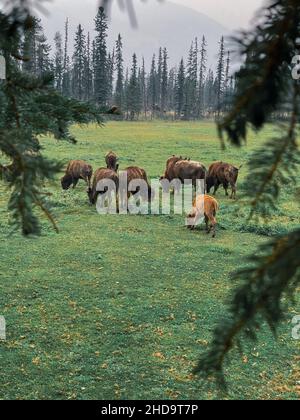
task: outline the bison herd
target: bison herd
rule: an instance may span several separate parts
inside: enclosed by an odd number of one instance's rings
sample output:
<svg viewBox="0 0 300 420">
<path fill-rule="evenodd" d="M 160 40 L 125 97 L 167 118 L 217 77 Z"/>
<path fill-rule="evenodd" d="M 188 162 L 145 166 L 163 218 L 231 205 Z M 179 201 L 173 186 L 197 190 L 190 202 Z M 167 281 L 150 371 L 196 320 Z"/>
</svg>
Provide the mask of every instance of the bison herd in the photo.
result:
<svg viewBox="0 0 300 420">
<path fill-rule="evenodd" d="M 231 189 L 231 199 L 236 199 L 237 186 L 237 182 L 240 169 L 230 164 L 222 162 L 216 162 L 211 165 L 208 170 L 201 162 L 194 161 L 188 158 L 178 157 L 174 155 L 167 160 L 164 174 L 160 179 L 161 185 L 164 192 L 169 192 L 171 182 L 177 180 L 173 185 L 175 194 L 182 184 L 191 183 L 195 188 L 198 180 L 203 180 L 206 188 L 206 194 L 196 196 L 193 202 L 193 207 L 188 217 L 188 226 L 192 231 L 196 226 L 204 213 L 207 230 L 207 234 L 211 232 L 214 238 L 216 234 L 216 215 L 219 208 L 219 205 L 215 198 L 208 195 L 213 187 L 213 194 L 215 195 L 221 184 L 225 190 L 226 196 L 230 195 L 227 190 Z M 65 175 L 61 180 L 62 189 L 67 190 L 72 186 L 75 188 L 79 180 L 84 180 L 87 185 L 87 192 L 90 203 L 94 204 L 98 201 L 98 196 L 109 192 L 107 185 L 108 180 L 114 187 L 113 189 L 121 200 L 122 206 L 130 196 L 140 193 L 142 199 L 149 202 L 154 198 L 154 191 L 152 191 L 145 169 L 135 166 L 128 167 L 121 171 L 127 174 L 127 185 L 120 184 L 118 157 L 115 153 L 109 152 L 105 157 L 106 167 L 100 168 L 93 173 L 93 169 L 91 165 L 81 160 L 70 161 L 67 167 Z M 147 186 L 147 193 L 144 192 L 137 186 L 135 190 L 129 192 L 129 185 L 139 180 L 144 180 Z M 102 181 L 106 183 L 104 189 L 98 188 Z M 106 199 L 111 200 L 112 197 L 106 194 Z M 117 211 L 119 211 L 119 200 L 117 200 Z"/>
</svg>

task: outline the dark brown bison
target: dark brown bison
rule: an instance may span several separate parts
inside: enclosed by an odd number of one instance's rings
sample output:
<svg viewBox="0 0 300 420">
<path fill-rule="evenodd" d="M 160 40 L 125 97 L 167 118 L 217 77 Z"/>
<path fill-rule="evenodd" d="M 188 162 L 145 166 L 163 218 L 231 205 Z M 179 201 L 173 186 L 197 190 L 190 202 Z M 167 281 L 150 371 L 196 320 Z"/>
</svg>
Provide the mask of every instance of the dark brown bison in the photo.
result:
<svg viewBox="0 0 300 420">
<path fill-rule="evenodd" d="M 198 180 L 205 180 L 207 172 L 206 168 L 202 163 L 188 159 L 184 159 L 181 157 L 172 156 L 174 157 L 169 158 L 166 164 L 166 169 L 164 175 L 160 179 L 161 181 L 166 180 L 170 182 L 177 179 L 183 184 L 187 181 L 190 181 L 195 187 Z"/>
<path fill-rule="evenodd" d="M 87 191 L 89 199 L 91 204 L 96 204 L 98 196 L 103 194 L 108 193 L 108 200 L 111 204 L 112 196 L 112 192 L 106 183 L 106 181 L 112 181 L 112 185 L 117 195 L 118 194 L 119 186 L 119 179 L 118 174 L 114 171 L 110 169 L 106 168 L 99 168 L 94 174 L 92 185 Z M 103 186 L 101 186 L 101 182 L 103 182 Z M 118 203 L 117 206 L 118 209 Z"/>
<path fill-rule="evenodd" d="M 227 196 L 229 195 L 228 190 L 230 186 L 232 190 L 231 199 L 236 198 L 237 187 L 237 183 L 239 172 L 242 166 L 238 168 L 230 164 L 222 162 L 214 162 L 209 168 L 207 179 L 207 194 L 214 186 L 214 190 L 213 194 L 215 195 L 220 185 L 223 185 Z"/>
<path fill-rule="evenodd" d="M 90 187 L 93 171 L 92 166 L 81 160 L 74 160 L 69 162 L 66 172 L 64 176 L 61 180 L 61 185 L 64 190 L 68 190 L 72 184 L 74 189 L 81 178 L 87 183 L 88 187 Z"/>
<path fill-rule="evenodd" d="M 145 170 L 139 167 L 129 167 L 124 169 L 123 173 L 127 174 L 127 183 L 123 183 L 123 175 L 120 181 L 120 194 L 122 202 L 122 206 L 124 206 L 126 201 L 130 198 L 131 195 L 140 194 L 141 198 L 146 201 L 150 202 L 154 197 L 154 192 L 151 188 L 150 184 L 148 180 L 147 174 Z M 138 181 L 140 180 L 145 181 L 145 189 L 138 186 L 137 185 L 136 190 L 133 185 L 134 181 Z"/>
<path fill-rule="evenodd" d="M 193 231 L 203 215 L 205 218 L 206 228 L 208 235 L 212 231 L 213 239 L 216 235 L 216 226 L 217 224 L 216 215 L 219 208 L 219 205 L 215 198 L 208 195 L 200 195 L 196 197 L 193 203 L 193 208 L 188 217 L 188 227 Z"/>
<path fill-rule="evenodd" d="M 118 170 L 119 166 L 117 162 L 118 162 L 118 157 L 115 153 L 111 151 L 106 155 L 105 159 L 108 170 L 109 169 L 116 171 Z"/>
</svg>

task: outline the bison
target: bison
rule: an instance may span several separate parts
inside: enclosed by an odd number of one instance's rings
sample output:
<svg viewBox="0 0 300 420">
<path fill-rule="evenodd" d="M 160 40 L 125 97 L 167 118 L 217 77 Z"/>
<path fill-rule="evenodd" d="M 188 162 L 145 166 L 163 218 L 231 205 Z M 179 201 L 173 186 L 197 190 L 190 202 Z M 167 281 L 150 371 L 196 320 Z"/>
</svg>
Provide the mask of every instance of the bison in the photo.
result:
<svg viewBox="0 0 300 420">
<path fill-rule="evenodd" d="M 127 181 L 125 185 L 124 182 L 120 182 L 120 193 L 123 207 L 125 205 L 125 201 L 127 202 L 131 195 L 140 194 L 141 198 L 146 201 L 150 202 L 154 196 L 154 192 L 151 188 L 150 184 L 148 180 L 147 174 L 145 170 L 139 167 L 133 167 L 128 167 L 124 169 L 124 172 L 127 176 Z M 132 190 L 132 186 L 134 181 L 144 180 L 146 188 L 141 188 L 138 185 L 135 190 Z M 131 188 L 129 187 L 131 183 Z"/>
<path fill-rule="evenodd" d="M 66 172 L 64 176 L 61 180 L 61 185 L 64 190 L 68 190 L 72 184 L 74 189 L 78 183 L 80 179 L 83 179 L 87 184 L 90 188 L 93 171 L 93 167 L 84 161 L 80 160 L 74 160 L 70 161 L 67 167 Z"/>
<path fill-rule="evenodd" d="M 216 234 L 216 226 L 217 224 L 216 215 L 219 208 L 219 205 L 215 198 L 208 195 L 200 195 L 196 197 L 193 203 L 193 208 L 191 212 L 188 216 L 188 228 L 194 230 L 199 221 L 200 218 L 204 215 L 205 218 L 206 228 L 208 235 L 212 230 L 212 237 L 215 238 Z"/>
<path fill-rule="evenodd" d="M 172 156 L 174 157 L 169 158 L 166 164 L 166 169 L 164 175 L 160 179 L 161 181 L 166 180 L 170 182 L 177 179 L 183 184 L 187 181 L 191 181 L 191 182 L 195 188 L 198 180 L 205 180 L 206 178 L 207 171 L 205 167 L 202 163 L 188 159 L 184 159 L 181 157 Z"/>
<path fill-rule="evenodd" d="M 108 193 L 108 200 L 110 205 L 112 200 L 111 189 L 110 189 L 107 181 L 112 182 L 112 187 L 114 188 L 116 195 L 118 195 L 119 183 L 119 179 L 118 174 L 114 171 L 110 169 L 104 168 L 99 168 L 94 174 L 92 186 L 88 188 L 87 192 L 88 194 L 89 200 L 91 204 L 96 204 L 98 196 L 103 194 Z M 118 196 L 117 198 L 117 211 L 118 209 Z M 103 182 L 103 186 L 101 186 L 101 182 Z"/>
<path fill-rule="evenodd" d="M 240 170 L 242 166 L 238 168 L 230 164 L 222 162 L 214 162 L 209 168 L 209 169 L 206 181 L 207 189 L 207 193 L 209 194 L 212 187 L 214 187 L 214 191 L 213 194 L 215 195 L 220 185 L 223 185 L 227 197 L 229 194 L 228 189 L 230 185 L 232 192 L 231 199 L 236 198 L 237 186 L 237 181 Z"/>
<path fill-rule="evenodd" d="M 119 166 L 117 162 L 118 162 L 118 157 L 114 152 L 110 151 L 106 156 L 105 159 L 107 167 L 107 168 L 112 170 L 116 172 L 118 171 Z"/>
</svg>

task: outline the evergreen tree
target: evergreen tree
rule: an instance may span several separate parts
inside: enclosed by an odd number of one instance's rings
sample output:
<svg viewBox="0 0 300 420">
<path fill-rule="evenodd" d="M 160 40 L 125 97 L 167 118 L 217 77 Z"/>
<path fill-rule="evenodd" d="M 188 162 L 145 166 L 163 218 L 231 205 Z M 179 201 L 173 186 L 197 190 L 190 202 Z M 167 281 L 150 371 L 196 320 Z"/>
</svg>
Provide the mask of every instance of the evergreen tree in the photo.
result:
<svg viewBox="0 0 300 420">
<path fill-rule="evenodd" d="M 220 41 L 220 48 L 218 57 L 218 61 L 216 77 L 216 98 L 217 112 L 219 116 L 222 110 L 222 105 L 224 97 L 224 93 L 225 73 L 225 41 L 223 35 Z"/>
<path fill-rule="evenodd" d="M 112 105 L 113 95 L 114 72 L 115 68 L 115 53 L 113 49 L 113 52 L 108 54 L 107 61 L 107 99 L 108 97 L 107 102 L 110 106 Z"/>
<path fill-rule="evenodd" d="M 37 70 L 36 68 L 36 73 L 38 76 L 42 76 L 48 73 L 53 71 L 53 67 L 50 56 L 51 48 L 51 46 L 47 43 L 47 39 L 44 34 L 45 33 L 41 33 L 38 39 L 37 43 L 36 64 Z"/>
<path fill-rule="evenodd" d="M 69 34 L 69 20 L 67 17 L 65 24 L 65 40 L 64 44 L 63 61 L 63 66 L 62 87 L 62 92 L 66 97 L 71 96 L 71 75 L 70 64 L 70 60 L 68 52 Z"/>
<path fill-rule="evenodd" d="M 128 88 L 128 108 L 130 116 L 130 119 L 133 120 L 138 116 L 141 110 L 141 99 L 140 86 L 138 76 L 138 71 L 137 58 L 136 54 L 133 55 L 131 73 Z"/>
<path fill-rule="evenodd" d="M 163 52 L 161 47 L 159 50 L 157 66 L 156 78 L 156 82 L 155 87 L 156 85 L 156 91 L 157 109 L 158 107 L 161 113 L 162 111 L 162 80 L 163 60 Z"/>
<path fill-rule="evenodd" d="M 197 39 L 191 45 L 186 73 L 185 90 L 186 90 L 185 95 L 185 111 L 184 109 L 186 119 L 194 118 L 196 116 L 197 104 L 197 94 L 198 72 L 198 43 Z"/>
<path fill-rule="evenodd" d="M 106 44 L 108 26 L 107 19 L 105 12 L 103 7 L 99 7 L 97 15 L 95 19 L 95 25 L 96 35 L 94 47 L 94 79 L 95 99 L 96 103 L 102 107 L 106 107 L 108 100 L 108 92 L 107 57 L 107 42 Z"/>
<path fill-rule="evenodd" d="M 175 89 L 175 106 L 176 106 L 175 110 L 177 118 L 182 118 L 184 110 L 185 104 L 185 67 L 183 57 L 180 63 L 176 80 Z"/>
<path fill-rule="evenodd" d="M 90 33 L 88 33 L 87 38 L 86 48 L 84 60 L 84 79 L 83 83 L 84 87 L 84 99 L 87 101 L 91 101 L 92 97 L 93 89 L 93 82 L 92 63 L 91 50 Z"/>
<path fill-rule="evenodd" d="M 147 96 L 146 77 L 145 60 L 143 57 L 142 62 L 142 67 L 140 71 L 140 77 L 139 75 L 140 83 L 140 91 L 142 103 L 142 107 L 144 112 L 144 116 L 146 119 L 147 115 Z"/>
<path fill-rule="evenodd" d="M 168 53 L 166 48 L 164 48 L 163 53 L 162 71 L 161 82 L 161 115 L 163 115 L 166 110 L 167 101 L 168 93 Z"/>
<path fill-rule="evenodd" d="M 120 34 L 119 33 L 118 39 L 116 42 L 116 68 L 117 76 L 115 92 L 115 104 L 118 108 L 122 110 L 123 105 L 124 93 L 124 72 L 123 47 L 122 38 Z"/>
<path fill-rule="evenodd" d="M 169 73 L 168 81 L 167 98 L 167 109 L 170 111 L 174 111 L 175 109 L 175 90 L 176 76 L 176 72 L 175 68 L 172 68 Z"/>
<path fill-rule="evenodd" d="M 75 98 L 79 100 L 83 100 L 85 98 L 85 94 L 84 90 L 85 86 L 85 80 L 86 76 L 85 72 L 86 64 L 86 41 L 83 29 L 80 23 L 75 34 L 74 52 L 73 57 L 72 82 L 72 93 Z"/>
<path fill-rule="evenodd" d="M 198 98 L 198 117 L 203 117 L 203 115 L 205 108 L 205 83 L 207 67 L 207 44 L 205 36 L 203 36 L 202 41 L 200 52 L 200 70 L 199 77 Z"/>
<path fill-rule="evenodd" d="M 62 38 L 61 33 L 57 32 L 54 39 L 55 45 L 54 69 L 54 73 L 55 87 L 59 92 L 63 92 L 62 86 L 63 88 L 63 76 L 64 72 L 63 55 L 62 42 Z"/>
<path fill-rule="evenodd" d="M 156 58 L 154 54 L 153 56 L 151 65 L 151 69 L 149 77 L 148 92 L 148 99 L 151 110 L 152 119 L 153 118 L 157 109 L 157 99 L 158 101 L 157 94 L 157 83 L 156 62 Z"/>
</svg>

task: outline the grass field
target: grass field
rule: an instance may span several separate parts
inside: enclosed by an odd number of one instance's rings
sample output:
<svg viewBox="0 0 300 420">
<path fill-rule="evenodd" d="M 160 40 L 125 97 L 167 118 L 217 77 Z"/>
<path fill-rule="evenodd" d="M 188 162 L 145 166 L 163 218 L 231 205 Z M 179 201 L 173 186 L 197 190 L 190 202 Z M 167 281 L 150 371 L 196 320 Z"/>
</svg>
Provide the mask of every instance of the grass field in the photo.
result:
<svg viewBox="0 0 300 420">
<path fill-rule="evenodd" d="M 52 193 L 52 208 L 60 229 L 59 235 L 53 232 L 47 221 L 43 221 L 43 236 L 38 239 L 25 239 L 17 234 L 9 236 L 9 216 L 6 209 L 7 190 L 0 183 L 0 314 L 5 316 L 7 323 L 7 341 L 0 342 L 0 399 L 204 399 L 214 399 L 220 397 L 212 386 L 202 384 L 190 374 L 200 353 L 206 349 L 217 321 L 226 315 L 225 302 L 235 285 L 230 280 L 230 273 L 244 264 L 244 258 L 273 235 L 299 225 L 299 208 L 295 201 L 291 186 L 283 194 L 279 209 L 267 226 L 257 226 L 254 222 L 248 223 L 239 202 L 231 202 L 220 188 L 218 196 L 221 206 L 217 239 L 209 238 L 201 229 L 193 233 L 185 230 L 183 216 L 99 216 L 94 208 L 88 205 L 83 181 L 75 191 L 61 192 L 59 178 L 47 187 Z M 275 131 L 271 125 L 260 135 L 251 134 L 248 145 L 241 149 L 228 148 L 225 152 L 221 151 L 213 123 L 125 123 L 110 122 L 103 128 L 92 126 L 72 129 L 79 141 L 76 146 L 46 138 L 42 140 L 47 156 L 58 159 L 85 159 L 96 167 L 103 166 L 105 153 L 112 148 L 121 157 L 120 166 L 141 165 L 152 178 L 162 174 L 166 159 L 173 154 L 188 155 L 207 164 L 220 159 L 239 165 L 248 161 L 251 152 Z M 299 341 L 293 341 L 291 320 L 300 310 L 299 302 L 290 307 L 286 322 L 282 324 L 276 342 L 266 326 L 261 330 L 259 343 L 245 345 L 244 354 L 234 353 L 226 374 L 229 384 L 228 399 L 298 399 L 300 395 Z M 247 170 L 244 165 L 240 179 L 240 190 Z"/>
</svg>

